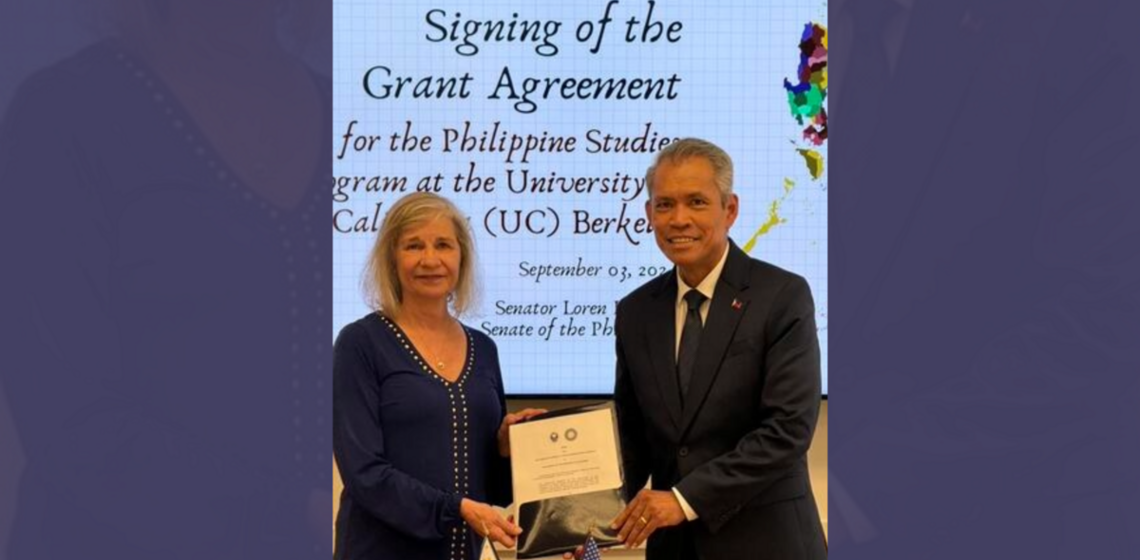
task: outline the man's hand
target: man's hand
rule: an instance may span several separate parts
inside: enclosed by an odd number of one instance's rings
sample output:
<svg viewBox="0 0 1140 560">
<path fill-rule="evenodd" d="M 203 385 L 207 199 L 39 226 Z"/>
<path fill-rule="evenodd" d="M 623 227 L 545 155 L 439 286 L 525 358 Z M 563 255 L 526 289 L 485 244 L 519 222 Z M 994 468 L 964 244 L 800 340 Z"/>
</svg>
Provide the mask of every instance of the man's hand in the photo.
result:
<svg viewBox="0 0 1140 560">
<path fill-rule="evenodd" d="M 629 548 L 634 548 L 643 544 L 656 529 L 678 525 L 686 520 L 683 509 L 672 491 L 661 491 L 645 489 L 640 492 L 614 520 L 612 528 L 619 529 L 619 538 Z"/>
<path fill-rule="evenodd" d="M 499 453 L 503 457 L 510 457 L 509 426 L 527 420 L 533 417 L 547 412 L 547 409 L 540 409 L 528 408 L 516 413 L 508 414 L 505 416 L 498 430 L 497 436 Z"/>
<path fill-rule="evenodd" d="M 512 520 L 501 517 L 496 510 L 487 504 L 465 498 L 461 501 L 460 513 L 465 522 L 478 534 L 499 543 L 505 547 L 510 548 L 515 546 L 515 538 L 523 531 Z"/>
</svg>

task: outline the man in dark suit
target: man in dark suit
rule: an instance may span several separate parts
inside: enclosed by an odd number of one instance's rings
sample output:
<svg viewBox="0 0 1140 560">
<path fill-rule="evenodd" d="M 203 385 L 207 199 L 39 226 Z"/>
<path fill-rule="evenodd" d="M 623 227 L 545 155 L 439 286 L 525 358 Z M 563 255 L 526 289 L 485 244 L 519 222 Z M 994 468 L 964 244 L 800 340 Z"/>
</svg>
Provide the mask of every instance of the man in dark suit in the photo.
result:
<svg viewBox="0 0 1140 560">
<path fill-rule="evenodd" d="M 687 139 L 666 146 L 646 175 L 650 197 L 646 207 L 660 249 L 676 266 L 676 270 L 648 282 L 620 301 L 616 318 L 617 360 L 615 399 L 618 411 L 628 506 L 614 522 L 627 546 L 638 546 L 648 539 L 647 560 L 825 559 L 825 540 L 810 483 L 806 455 L 812 440 L 820 403 L 820 359 L 811 292 L 804 278 L 749 257 L 727 237 L 738 213 L 738 197 L 732 193 L 732 161 L 722 149 L 703 140 Z M 652 489 L 642 489 L 651 475 Z"/>
</svg>

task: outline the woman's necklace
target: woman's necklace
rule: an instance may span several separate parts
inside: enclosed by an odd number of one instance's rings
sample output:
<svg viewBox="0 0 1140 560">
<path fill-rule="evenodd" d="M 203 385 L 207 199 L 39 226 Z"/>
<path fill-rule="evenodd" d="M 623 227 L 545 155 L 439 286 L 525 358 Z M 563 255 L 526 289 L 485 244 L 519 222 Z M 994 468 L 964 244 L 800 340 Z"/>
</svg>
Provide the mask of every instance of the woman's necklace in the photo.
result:
<svg viewBox="0 0 1140 560">
<path fill-rule="evenodd" d="M 428 356 L 428 361 L 434 363 L 434 366 L 437 371 L 442 371 L 446 369 L 446 364 L 442 357 L 441 353 L 433 350 L 431 352 L 432 356 Z"/>
<path fill-rule="evenodd" d="M 418 326 L 414 326 L 413 329 L 420 334 L 419 340 L 422 346 L 421 352 L 430 364 L 438 371 L 444 371 L 447 365 L 443 357 L 443 352 L 439 351 L 437 346 L 434 347 L 428 343 L 430 329 L 423 329 Z M 446 347 L 446 339 L 443 346 Z M 450 328 L 450 324 L 447 326 Z"/>
</svg>

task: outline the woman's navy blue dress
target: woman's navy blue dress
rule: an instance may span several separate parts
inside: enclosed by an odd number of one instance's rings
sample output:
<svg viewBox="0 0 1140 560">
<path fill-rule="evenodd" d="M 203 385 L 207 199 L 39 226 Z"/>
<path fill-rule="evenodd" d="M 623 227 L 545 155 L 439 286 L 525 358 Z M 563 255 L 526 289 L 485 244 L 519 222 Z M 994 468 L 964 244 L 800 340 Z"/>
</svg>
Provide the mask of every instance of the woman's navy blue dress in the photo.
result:
<svg viewBox="0 0 1140 560">
<path fill-rule="evenodd" d="M 334 366 L 334 452 L 345 487 L 336 521 L 337 533 L 334 557 L 339 560 L 376 559 L 475 560 L 483 540 L 459 516 L 459 504 L 462 497 L 500 505 L 511 502 L 509 461 L 498 455 L 496 434 L 506 410 L 496 345 L 487 335 L 464 326 L 468 350 L 462 372 L 455 382 L 448 382 L 432 369 L 393 321 L 376 312 L 346 326 L 337 337 Z"/>
</svg>

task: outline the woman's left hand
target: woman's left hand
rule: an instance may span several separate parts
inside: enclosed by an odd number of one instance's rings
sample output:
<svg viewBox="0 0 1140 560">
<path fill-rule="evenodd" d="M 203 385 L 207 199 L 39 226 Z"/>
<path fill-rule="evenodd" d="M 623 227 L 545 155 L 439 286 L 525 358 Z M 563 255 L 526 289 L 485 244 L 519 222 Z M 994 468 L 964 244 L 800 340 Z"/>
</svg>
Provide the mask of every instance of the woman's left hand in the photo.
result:
<svg viewBox="0 0 1140 560">
<path fill-rule="evenodd" d="M 499 452 L 502 457 L 510 457 L 509 427 L 514 424 L 527 420 L 533 417 L 548 412 L 545 409 L 528 408 L 515 413 L 510 413 L 505 416 L 498 430 L 498 442 Z"/>
</svg>

